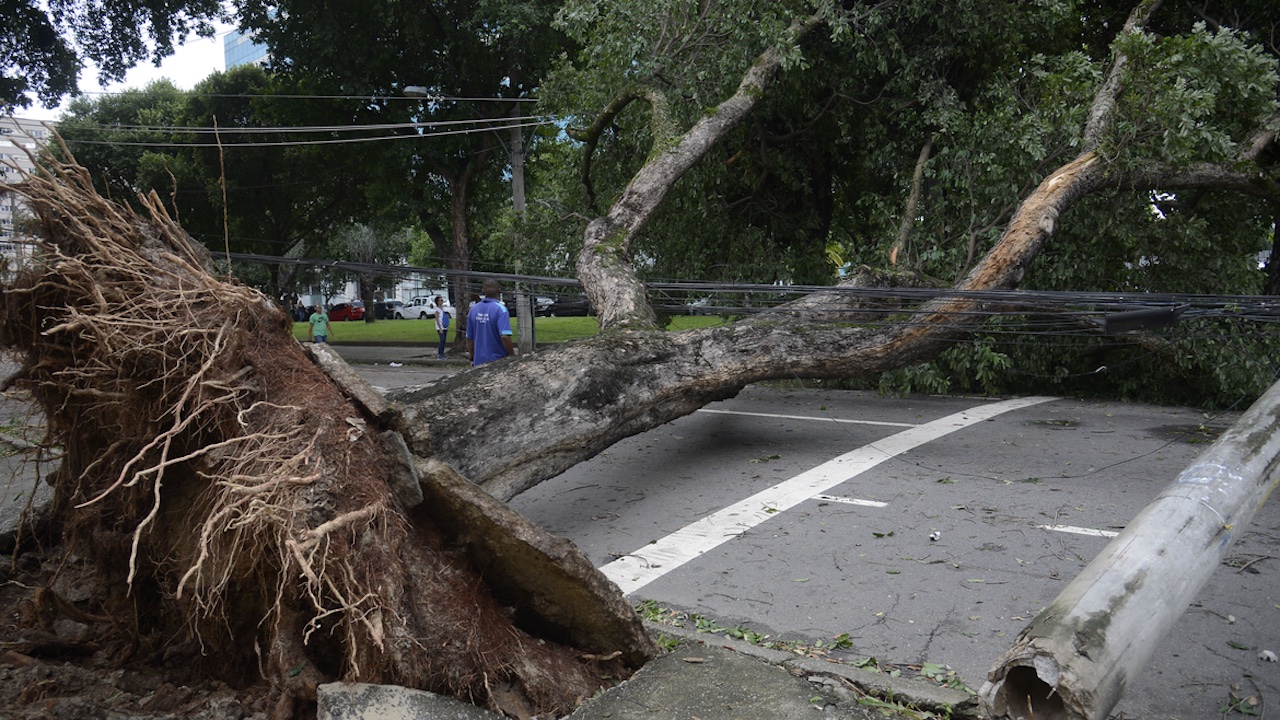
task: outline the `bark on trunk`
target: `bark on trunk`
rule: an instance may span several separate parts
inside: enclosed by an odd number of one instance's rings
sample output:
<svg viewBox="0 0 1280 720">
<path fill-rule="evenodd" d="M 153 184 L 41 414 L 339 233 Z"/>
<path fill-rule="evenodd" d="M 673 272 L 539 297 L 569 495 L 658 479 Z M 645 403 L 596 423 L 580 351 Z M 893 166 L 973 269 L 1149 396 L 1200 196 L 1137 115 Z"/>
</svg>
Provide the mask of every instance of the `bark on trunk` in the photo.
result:
<svg viewBox="0 0 1280 720">
<path fill-rule="evenodd" d="M 932 137 L 923 146 L 917 159 L 913 175 L 907 202 L 905 207 L 897 241 L 889 251 L 888 260 L 890 266 L 897 266 L 900 253 L 909 248 L 923 186 L 924 170 L 932 151 Z M 911 268 L 918 269 L 918 263 L 913 263 Z M 906 257 L 903 264 L 908 264 Z"/>
<path fill-rule="evenodd" d="M 445 176 L 450 178 L 450 250 L 447 260 L 449 268 L 459 273 L 453 280 L 452 299 L 461 317 L 462 322 L 455 322 L 450 325 L 454 330 L 455 346 L 460 346 L 465 336 L 465 319 L 469 304 L 469 285 L 466 279 L 471 270 L 474 247 L 469 231 L 468 211 L 471 185 L 491 154 L 498 145 L 490 133 L 484 133 L 477 138 L 475 148 L 461 162 L 457 173 Z"/>
</svg>

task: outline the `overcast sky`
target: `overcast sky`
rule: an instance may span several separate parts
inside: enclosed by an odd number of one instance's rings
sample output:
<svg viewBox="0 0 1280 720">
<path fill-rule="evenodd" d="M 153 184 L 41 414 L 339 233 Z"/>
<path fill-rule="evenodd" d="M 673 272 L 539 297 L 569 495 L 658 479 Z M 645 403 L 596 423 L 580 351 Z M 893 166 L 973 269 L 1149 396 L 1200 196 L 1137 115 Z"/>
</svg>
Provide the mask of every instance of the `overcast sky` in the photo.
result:
<svg viewBox="0 0 1280 720">
<path fill-rule="evenodd" d="M 214 71 L 224 70 L 223 38 L 233 27 L 229 25 L 219 25 L 217 34 L 212 38 L 195 37 L 176 49 L 175 54 L 165 59 L 160 68 L 147 61 L 128 72 L 124 82 L 103 88 L 97 81 L 96 67 L 87 68 L 80 78 L 79 84 L 81 91 L 92 97 L 94 93 L 107 92 L 117 92 L 128 89 L 142 89 L 152 81 L 166 77 L 181 89 L 189 90 Z M 62 111 L 61 107 L 49 110 L 38 105 L 14 113 L 19 117 L 54 121 Z"/>
</svg>

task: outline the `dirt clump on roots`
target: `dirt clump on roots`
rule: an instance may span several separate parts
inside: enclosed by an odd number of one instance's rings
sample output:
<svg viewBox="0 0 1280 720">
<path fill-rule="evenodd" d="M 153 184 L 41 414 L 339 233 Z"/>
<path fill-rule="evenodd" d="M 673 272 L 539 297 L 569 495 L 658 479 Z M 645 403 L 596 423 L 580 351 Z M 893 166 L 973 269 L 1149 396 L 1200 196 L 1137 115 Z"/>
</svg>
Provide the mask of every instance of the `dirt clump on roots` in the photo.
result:
<svg viewBox="0 0 1280 720">
<path fill-rule="evenodd" d="M 571 643 L 573 632 L 545 632 L 547 616 L 574 615 L 543 597 L 535 605 L 544 614 L 522 627 L 521 590 L 478 569 L 476 547 L 509 548 L 511 543 L 454 544 L 467 528 L 442 528 L 393 485 L 407 467 L 432 469 L 430 462 L 399 462 L 384 419 L 348 399 L 291 336 L 288 316 L 258 292 L 212 275 L 210 257 L 170 218 L 156 194 L 142 198 L 142 215 L 97 196 L 85 170 L 71 163 L 51 166 L 12 188 L 26 197 L 40 225 L 38 260 L 5 288 L 0 345 L 16 350 L 20 365 L 9 386 L 28 394 L 46 415 L 42 448 L 57 460 L 42 479 L 53 487 L 49 544 L 57 547 L 9 568 L 24 575 L 8 587 L 30 590 L 4 626 L 6 644 L 34 631 L 61 639 L 59 628 L 75 634 L 88 669 L 113 678 L 116 698 L 203 714 L 216 701 L 233 717 L 260 714 L 281 718 L 313 716 L 317 684 L 333 680 L 394 684 L 448 694 L 515 717 L 557 717 L 610 683 L 626 677 L 653 652 L 637 618 L 603 591 L 619 649 Z M 34 644 L 28 654 L 11 643 L 0 672 L 19 677 L 10 708 L 49 708 L 56 704 L 55 686 L 82 682 L 71 676 L 47 683 L 49 644 Z M 59 589 L 74 575 L 94 589 L 71 597 Z M 502 525 L 528 530 L 496 507 Z M 209 698 L 191 699 L 199 686 Z"/>
</svg>

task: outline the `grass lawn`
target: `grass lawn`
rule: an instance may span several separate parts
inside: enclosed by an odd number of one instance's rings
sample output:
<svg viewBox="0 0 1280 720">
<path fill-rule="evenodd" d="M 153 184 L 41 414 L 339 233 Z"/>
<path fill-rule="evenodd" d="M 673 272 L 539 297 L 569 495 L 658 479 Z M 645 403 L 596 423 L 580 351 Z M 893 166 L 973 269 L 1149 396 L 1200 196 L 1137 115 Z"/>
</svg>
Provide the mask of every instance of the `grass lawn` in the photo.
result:
<svg viewBox="0 0 1280 720">
<path fill-rule="evenodd" d="M 329 343 L 336 344 L 402 343 L 407 344 L 437 343 L 438 339 L 431 319 L 406 319 L 402 320 L 385 320 L 368 323 L 362 321 L 348 322 L 330 322 Z M 534 322 L 538 344 L 550 344 L 596 335 L 600 330 L 595 317 L 537 317 Z M 674 331 L 721 324 L 725 320 L 715 316 L 675 316 L 667 329 Z M 293 335 L 302 342 L 308 339 L 308 323 L 296 321 L 293 325 Z M 456 320 L 449 328 L 449 341 L 453 342 L 458 324 Z M 512 325 L 518 334 L 517 323 L 513 320 Z"/>
</svg>

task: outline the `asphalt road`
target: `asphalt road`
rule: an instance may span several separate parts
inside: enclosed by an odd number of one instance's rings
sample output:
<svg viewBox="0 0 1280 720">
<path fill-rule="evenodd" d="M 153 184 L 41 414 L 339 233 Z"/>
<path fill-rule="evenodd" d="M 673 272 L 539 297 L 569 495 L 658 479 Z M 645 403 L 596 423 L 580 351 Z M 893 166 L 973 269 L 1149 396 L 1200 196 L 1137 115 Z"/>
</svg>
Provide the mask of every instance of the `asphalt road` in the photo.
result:
<svg viewBox="0 0 1280 720">
<path fill-rule="evenodd" d="M 636 600 L 644 599 L 786 639 L 829 641 L 844 634 L 853 642 L 849 658 L 876 657 L 880 662 L 948 664 L 975 690 L 1016 634 L 1167 484 L 1235 417 L 1207 417 L 1193 410 L 1057 399 L 1018 407 L 985 399 L 918 397 L 891 399 L 865 393 L 751 388 L 737 397 L 619 444 L 605 454 L 517 497 L 512 505 L 553 532 L 569 537 Z M 1280 665 L 1259 660 L 1260 650 L 1280 651 L 1280 506 L 1268 503 L 1155 656 L 1147 673 L 1131 684 L 1117 712 L 1124 718 L 1217 718 L 1233 695 L 1280 702 Z M 991 416 L 952 430 L 959 413 L 985 411 Z"/>
<path fill-rule="evenodd" d="M 1238 416 L 1234 413 L 1211 415 L 1190 409 L 1054 398 L 999 400 L 957 397 L 887 398 L 859 392 L 751 387 L 737 397 L 617 444 L 605 453 L 515 498 L 512 505 L 545 528 L 569 538 L 635 601 L 650 600 L 665 608 L 701 615 L 721 627 L 739 626 L 774 638 L 809 643 L 845 636 L 853 646 L 836 654 L 851 660 L 948 665 L 975 690 L 1020 630 L 1160 491 Z M 1272 499 L 1261 510 L 1170 635 L 1159 646 L 1145 674 L 1133 680 L 1112 717 L 1196 719 L 1261 713 L 1280 700 L 1280 665 L 1259 659 L 1262 650 L 1280 653 L 1280 506 Z M 382 387 L 421 383 L 445 372 L 437 367 L 360 365 L 361 372 Z"/>
</svg>

